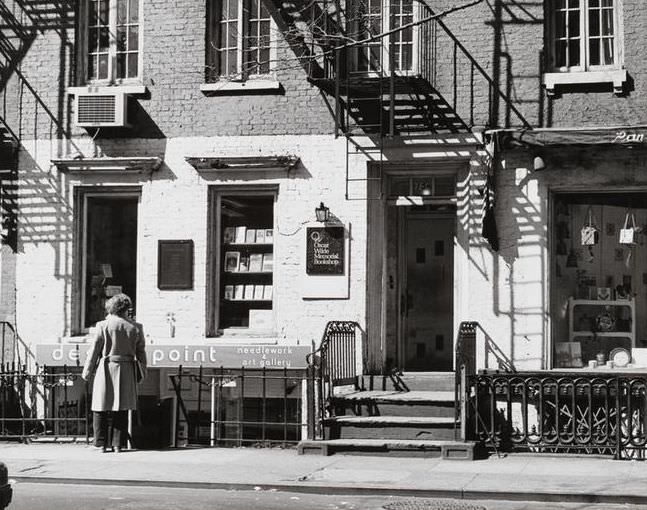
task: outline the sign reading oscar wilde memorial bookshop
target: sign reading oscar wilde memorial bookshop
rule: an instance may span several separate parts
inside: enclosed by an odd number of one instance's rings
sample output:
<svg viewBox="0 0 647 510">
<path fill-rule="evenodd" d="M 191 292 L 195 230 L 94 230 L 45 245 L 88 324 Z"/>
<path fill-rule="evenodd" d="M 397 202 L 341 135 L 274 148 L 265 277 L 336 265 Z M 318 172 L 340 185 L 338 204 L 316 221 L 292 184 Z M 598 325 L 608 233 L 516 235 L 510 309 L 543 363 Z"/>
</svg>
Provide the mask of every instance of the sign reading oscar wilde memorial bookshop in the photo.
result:
<svg viewBox="0 0 647 510">
<path fill-rule="evenodd" d="M 344 232 L 345 230 L 343 226 L 336 226 L 334 227 L 311 227 L 307 228 L 306 246 L 306 274 L 311 275 L 340 275 L 344 273 Z"/>
</svg>

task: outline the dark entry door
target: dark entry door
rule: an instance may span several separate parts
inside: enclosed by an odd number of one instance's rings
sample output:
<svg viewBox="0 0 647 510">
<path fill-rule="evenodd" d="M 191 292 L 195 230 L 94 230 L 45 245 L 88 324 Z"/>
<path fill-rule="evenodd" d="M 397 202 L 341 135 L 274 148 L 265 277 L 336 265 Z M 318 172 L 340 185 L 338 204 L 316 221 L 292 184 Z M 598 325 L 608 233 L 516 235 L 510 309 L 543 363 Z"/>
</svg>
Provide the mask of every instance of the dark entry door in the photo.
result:
<svg viewBox="0 0 647 510">
<path fill-rule="evenodd" d="M 402 339 L 404 369 L 412 371 L 453 371 L 453 305 L 455 216 L 430 214 L 418 216 L 413 213 L 407 213 L 404 224 L 404 265 L 403 306 L 401 312 L 403 316 Z"/>
</svg>

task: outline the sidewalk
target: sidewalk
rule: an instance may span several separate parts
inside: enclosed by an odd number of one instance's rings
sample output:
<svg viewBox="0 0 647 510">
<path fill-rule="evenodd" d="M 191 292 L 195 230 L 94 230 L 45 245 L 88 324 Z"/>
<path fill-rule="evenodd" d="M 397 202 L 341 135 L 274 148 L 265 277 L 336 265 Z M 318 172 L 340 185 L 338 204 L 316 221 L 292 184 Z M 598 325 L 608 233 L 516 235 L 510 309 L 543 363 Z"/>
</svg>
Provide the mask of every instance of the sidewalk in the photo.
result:
<svg viewBox="0 0 647 510">
<path fill-rule="evenodd" d="M 415 458 L 335 455 L 328 457 L 313 455 L 297 455 L 296 449 L 219 448 L 196 449 L 192 448 L 158 451 L 127 451 L 120 454 L 109 453 L 103 454 L 81 444 L 24 444 L 0 443 L 0 460 L 7 464 L 11 479 L 18 481 L 95 484 L 118 484 L 177 487 L 190 487 L 245 490 L 257 488 L 332 494 L 377 494 L 405 496 L 588 502 L 647 504 L 647 463 L 596 458 L 517 455 L 470 462 Z"/>
</svg>

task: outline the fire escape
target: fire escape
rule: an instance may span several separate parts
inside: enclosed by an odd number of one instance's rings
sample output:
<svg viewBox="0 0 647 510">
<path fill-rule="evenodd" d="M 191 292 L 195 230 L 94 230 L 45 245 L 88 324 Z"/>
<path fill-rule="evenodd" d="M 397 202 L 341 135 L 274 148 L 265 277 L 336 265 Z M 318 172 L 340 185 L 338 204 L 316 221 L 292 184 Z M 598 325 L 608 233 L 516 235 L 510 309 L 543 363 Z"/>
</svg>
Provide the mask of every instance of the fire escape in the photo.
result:
<svg viewBox="0 0 647 510">
<path fill-rule="evenodd" d="M 344 13 L 338 0 L 323 0 L 317 19 L 323 20 L 319 29 L 329 40 L 316 64 L 310 66 L 310 81 L 326 93 L 335 121 L 335 134 L 346 138 L 346 199 L 380 198 L 379 194 L 357 193 L 353 189 L 363 189 L 370 180 L 381 180 L 383 165 L 391 156 L 408 148 L 433 145 L 441 138 L 450 135 L 469 135 L 477 129 L 529 125 L 508 96 L 500 90 L 498 82 L 483 68 L 437 14 L 427 5 L 416 0 L 358 0 Z M 358 175 L 352 169 L 351 159 L 360 152 L 379 168 L 378 176 Z M 317 54 L 313 42 L 311 55 Z M 468 9 L 463 11 L 465 16 L 471 15 Z"/>
</svg>

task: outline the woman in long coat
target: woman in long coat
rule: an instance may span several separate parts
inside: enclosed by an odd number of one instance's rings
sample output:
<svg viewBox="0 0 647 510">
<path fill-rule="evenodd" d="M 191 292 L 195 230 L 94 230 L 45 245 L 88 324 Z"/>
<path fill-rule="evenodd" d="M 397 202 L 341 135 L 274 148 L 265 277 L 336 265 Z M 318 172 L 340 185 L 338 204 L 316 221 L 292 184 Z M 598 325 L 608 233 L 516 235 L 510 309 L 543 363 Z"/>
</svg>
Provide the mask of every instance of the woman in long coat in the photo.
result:
<svg viewBox="0 0 647 510">
<path fill-rule="evenodd" d="M 115 452 L 119 452 L 124 445 L 127 437 L 128 419 L 128 410 L 135 410 L 137 406 L 137 381 L 144 377 L 146 368 L 145 342 L 142 325 L 128 318 L 128 312 L 132 305 L 130 298 L 124 294 L 118 294 L 107 301 L 105 307 L 108 314 L 105 320 L 96 323 L 92 348 L 88 352 L 82 376 L 87 381 L 94 375 L 91 409 L 94 413 L 94 446 L 106 451 L 110 435 Z"/>
</svg>

